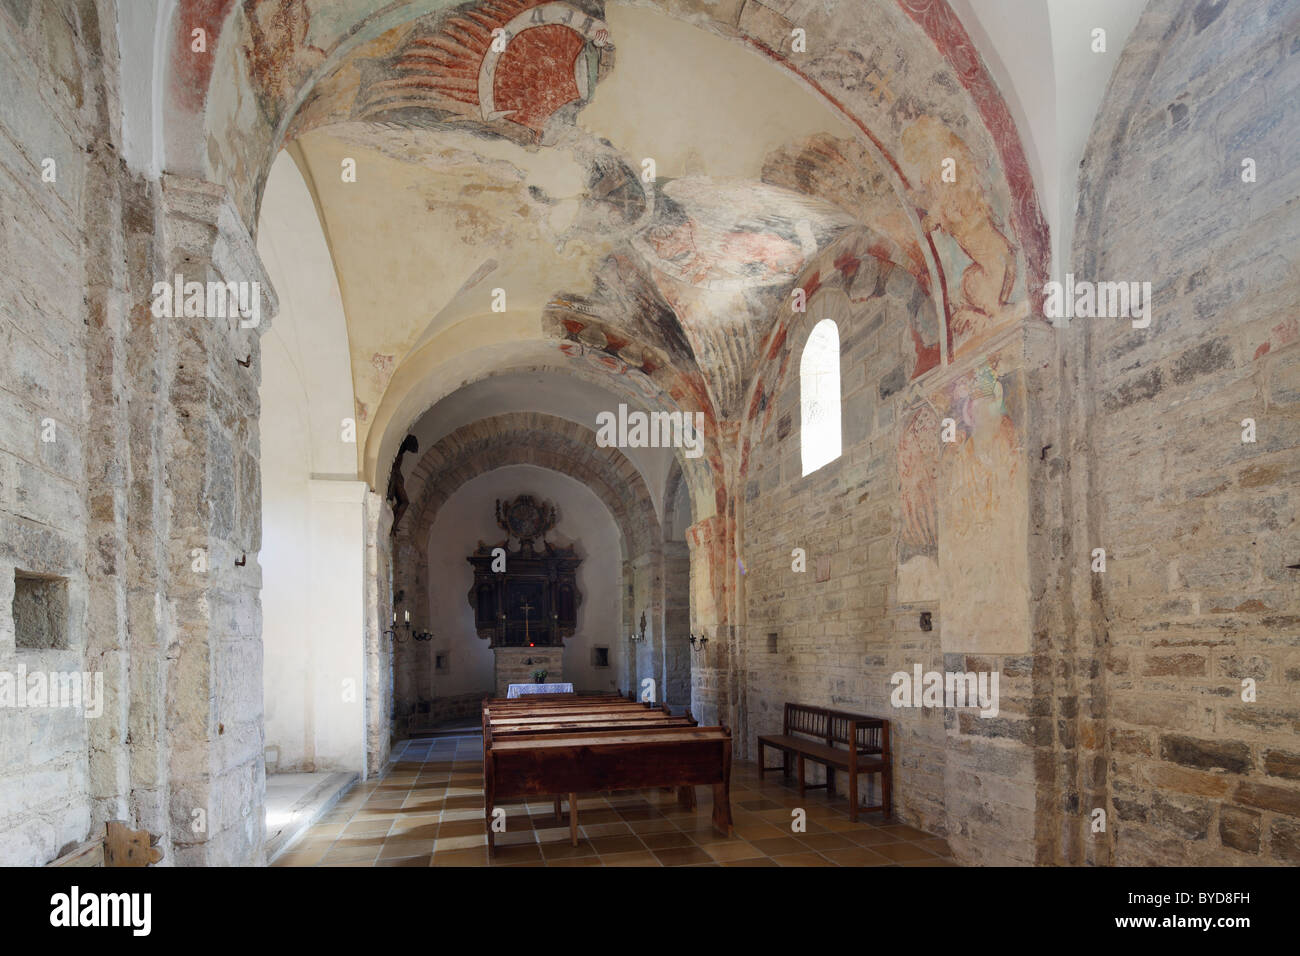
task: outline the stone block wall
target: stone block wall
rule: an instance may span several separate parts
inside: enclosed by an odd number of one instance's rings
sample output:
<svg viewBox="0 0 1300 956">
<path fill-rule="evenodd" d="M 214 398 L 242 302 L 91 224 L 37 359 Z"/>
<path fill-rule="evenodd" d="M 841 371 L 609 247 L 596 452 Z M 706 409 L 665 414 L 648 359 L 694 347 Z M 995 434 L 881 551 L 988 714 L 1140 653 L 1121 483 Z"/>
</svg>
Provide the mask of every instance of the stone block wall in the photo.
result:
<svg viewBox="0 0 1300 956">
<path fill-rule="evenodd" d="M 548 672 L 547 683 L 563 681 L 563 646 L 549 647 L 495 647 L 495 695 L 501 697 L 506 697 L 509 684 L 534 683 L 533 671 L 544 670 Z"/>
<path fill-rule="evenodd" d="M 0 5 L 0 199 L 0 248 L 8 265 L 0 277 L 0 671 L 18 680 L 24 672 L 81 673 L 86 665 L 91 587 L 86 567 L 115 560 L 89 540 L 92 523 L 113 515 L 112 489 L 100 487 L 93 502 L 87 493 L 88 433 L 94 427 L 93 386 L 87 379 L 88 319 L 82 288 L 101 277 L 86 268 L 88 216 L 92 214 L 98 172 L 93 150 L 103 104 L 93 51 L 96 24 L 84 22 L 73 4 Z M 83 839 L 92 827 L 93 803 L 88 757 L 88 730 L 95 722 L 73 707 L 15 706 L 11 702 L 0 713 L 0 865 L 31 864 L 50 860 L 67 844 Z M 17 647 L 13 609 L 16 571 L 55 576 L 65 582 L 67 607 L 57 647 L 44 649 Z"/>
<path fill-rule="evenodd" d="M 896 605 L 895 515 L 900 505 L 895 423 L 913 350 L 906 320 L 916 286 L 909 281 L 878 282 L 875 292 L 839 318 L 842 448 L 840 458 L 806 476 L 802 475 L 799 359 L 812 328 L 825 314 L 816 295 L 788 334 L 791 356 L 765 431 L 752 452 L 744 494 L 744 581 L 748 616 L 744 631 L 746 721 L 735 747 L 748 759 L 756 759 L 755 736 L 781 731 L 784 703 L 790 701 L 877 715 L 891 720 L 897 814 L 907 821 L 932 832 L 947 832 L 944 811 L 944 718 L 942 710 L 891 708 L 889 675 L 919 663 L 926 671 L 943 669 L 937 604 Z M 793 571 L 795 547 L 805 550 L 806 571 Z M 923 633 L 919 623 L 921 610 L 931 611 L 934 629 Z M 824 770 L 809 764 L 808 780 L 824 782 Z M 868 789 L 865 801 L 878 802 L 878 789 Z"/>
<path fill-rule="evenodd" d="M 1300 242 L 1300 172 L 1293 159 L 1300 123 L 1300 9 L 1289 3 L 1195 5 L 1156 0 L 1144 12 L 1097 118 L 1082 173 L 1073 267 L 1079 279 L 1149 281 L 1154 289 L 1151 326 L 1139 331 L 1122 319 L 1075 319 L 1089 403 L 1081 430 L 1092 460 L 1086 502 L 1089 538 L 1074 541 L 1073 559 L 1084 562 L 1091 547 L 1105 547 L 1108 567 L 1090 582 L 1107 651 L 1103 658 L 1112 851 L 1117 864 L 1297 864 L 1300 855 L 1300 572 L 1286 567 L 1300 562 L 1300 334 L 1295 309 L 1300 293 L 1294 253 Z M 1255 182 L 1242 181 L 1246 159 L 1254 161 Z M 1254 421 L 1255 441 L 1243 441 L 1244 420 Z M 1242 699 L 1246 680 L 1255 684 L 1255 700 Z"/>
</svg>

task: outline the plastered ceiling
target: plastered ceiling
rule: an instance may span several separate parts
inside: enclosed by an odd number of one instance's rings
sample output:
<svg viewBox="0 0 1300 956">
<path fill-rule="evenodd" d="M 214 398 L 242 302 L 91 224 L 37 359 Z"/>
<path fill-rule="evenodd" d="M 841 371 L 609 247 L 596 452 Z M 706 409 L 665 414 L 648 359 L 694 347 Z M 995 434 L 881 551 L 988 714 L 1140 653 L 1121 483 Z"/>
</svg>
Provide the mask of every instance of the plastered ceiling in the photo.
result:
<svg viewBox="0 0 1300 956">
<path fill-rule="evenodd" d="M 843 116 L 754 51 L 652 9 L 611 4 L 580 46 L 572 29 L 540 25 L 531 65 L 511 81 L 507 56 L 498 58 L 495 92 L 498 108 L 513 103 L 517 112 L 485 122 L 474 70 L 488 27 L 514 10 L 509 4 L 484 5 L 478 33 L 441 14 L 400 27 L 361 47 L 326 78 L 293 122 L 296 155 L 313 189 L 334 260 L 347 320 L 358 422 L 364 436 L 403 367 L 449 372 L 448 352 L 489 350 L 507 327 L 523 338 L 552 338 L 568 319 L 603 329 L 596 349 L 614 343 L 633 370 L 667 364 L 697 383 L 694 396 L 658 395 L 649 379 L 640 384 L 642 401 L 708 408 L 711 416 L 734 417 L 771 315 L 810 259 L 871 211 L 906 244 L 906 220 L 884 177 L 877 175 Z M 488 363 L 494 370 L 538 359 L 517 349 Z M 455 369 L 472 379 L 486 368 L 467 356 Z M 346 159 L 355 161 L 355 182 L 341 175 Z M 461 383 L 447 380 L 432 396 L 448 395 Z M 585 92 L 572 76 L 589 77 Z"/>
</svg>

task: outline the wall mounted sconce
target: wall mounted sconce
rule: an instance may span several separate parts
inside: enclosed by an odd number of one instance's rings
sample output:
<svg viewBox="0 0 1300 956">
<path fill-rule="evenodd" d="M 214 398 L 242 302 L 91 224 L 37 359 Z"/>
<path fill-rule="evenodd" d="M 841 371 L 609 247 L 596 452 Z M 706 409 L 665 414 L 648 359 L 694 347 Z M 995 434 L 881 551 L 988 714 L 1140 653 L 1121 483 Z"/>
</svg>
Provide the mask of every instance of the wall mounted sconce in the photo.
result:
<svg viewBox="0 0 1300 956">
<path fill-rule="evenodd" d="M 634 643 L 639 643 L 645 640 L 645 633 L 647 624 L 645 611 L 643 611 L 640 618 L 639 627 L 639 633 L 633 633 L 630 637 L 630 641 Z"/>
<path fill-rule="evenodd" d="M 433 634 L 428 631 L 412 630 L 409 609 L 403 611 L 403 623 L 397 624 L 397 611 L 395 607 L 392 613 L 392 625 L 384 632 L 396 643 L 404 643 L 409 639 L 425 642 L 432 640 Z M 396 596 L 400 600 L 403 593 L 399 591 Z"/>
<path fill-rule="evenodd" d="M 710 640 L 705 636 L 697 637 L 693 634 L 688 637 L 693 650 L 703 651 Z"/>
</svg>

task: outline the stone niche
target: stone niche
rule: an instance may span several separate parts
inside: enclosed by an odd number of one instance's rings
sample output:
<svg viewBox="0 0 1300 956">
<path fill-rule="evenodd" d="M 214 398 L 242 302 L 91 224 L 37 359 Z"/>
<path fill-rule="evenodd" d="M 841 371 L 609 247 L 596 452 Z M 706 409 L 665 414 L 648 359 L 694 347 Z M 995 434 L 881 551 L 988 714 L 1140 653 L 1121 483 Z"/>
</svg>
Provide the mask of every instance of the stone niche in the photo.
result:
<svg viewBox="0 0 1300 956">
<path fill-rule="evenodd" d="M 563 681 L 563 646 L 527 647 L 517 647 L 497 646 L 495 650 L 495 692 L 497 697 L 506 697 L 509 684 L 533 683 L 533 671 L 546 670 L 548 674 L 546 683 Z"/>
</svg>

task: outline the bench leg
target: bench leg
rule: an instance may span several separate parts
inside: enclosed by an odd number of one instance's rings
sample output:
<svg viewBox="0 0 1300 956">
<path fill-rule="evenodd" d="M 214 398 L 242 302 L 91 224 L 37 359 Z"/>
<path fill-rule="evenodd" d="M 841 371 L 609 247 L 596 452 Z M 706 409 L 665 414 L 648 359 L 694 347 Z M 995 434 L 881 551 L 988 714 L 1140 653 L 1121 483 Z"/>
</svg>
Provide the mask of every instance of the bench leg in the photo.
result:
<svg viewBox="0 0 1300 956">
<path fill-rule="evenodd" d="M 885 814 L 888 819 L 892 814 L 892 791 L 891 770 L 887 768 L 881 772 L 882 794 Z"/>
<path fill-rule="evenodd" d="M 561 820 L 562 816 L 561 799 L 561 795 L 556 794 L 554 800 L 554 814 L 557 821 Z"/>
<path fill-rule="evenodd" d="M 833 797 L 835 794 L 835 769 L 828 765 L 826 768 L 826 788 L 828 797 Z"/>
<path fill-rule="evenodd" d="M 729 799 L 729 779 L 713 785 L 713 808 L 712 821 L 715 828 L 729 836 L 733 834 L 733 824 Z"/>
<path fill-rule="evenodd" d="M 695 809 L 696 805 L 696 798 L 694 786 L 685 785 L 678 788 L 678 805 L 685 809 Z"/>
<path fill-rule="evenodd" d="M 494 842 L 493 819 L 493 812 L 494 808 L 490 799 L 485 801 L 485 808 L 487 839 L 487 843 L 490 854 L 494 854 L 495 850 Z"/>
<path fill-rule="evenodd" d="M 758 765 L 760 773 L 760 780 L 766 771 L 765 762 L 765 751 L 764 744 L 759 740 L 757 748 Z"/>
<path fill-rule="evenodd" d="M 799 794 L 801 798 L 805 796 L 805 762 L 803 754 L 797 754 L 797 771 L 799 790 Z"/>
<path fill-rule="evenodd" d="M 782 756 L 782 763 L 783 777 L 788 780 L 791 774 L 790 755 L 788 751 L 783 751 Z"/>
<path fill-rule="evenodd" d="M 857 821 L 859 799 L 858 798 L 858 774 L 851 772 L 849 782 L 850 818 L 852 823 Z"/>
<path fill-rule="evenodd" d="M 578 842 L 577 804 L 576 797 L 576 793 L 569 793 L 570 826 L 571 840 L 572 845 L 576 847 Z"/>
</svg>

